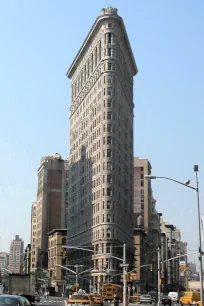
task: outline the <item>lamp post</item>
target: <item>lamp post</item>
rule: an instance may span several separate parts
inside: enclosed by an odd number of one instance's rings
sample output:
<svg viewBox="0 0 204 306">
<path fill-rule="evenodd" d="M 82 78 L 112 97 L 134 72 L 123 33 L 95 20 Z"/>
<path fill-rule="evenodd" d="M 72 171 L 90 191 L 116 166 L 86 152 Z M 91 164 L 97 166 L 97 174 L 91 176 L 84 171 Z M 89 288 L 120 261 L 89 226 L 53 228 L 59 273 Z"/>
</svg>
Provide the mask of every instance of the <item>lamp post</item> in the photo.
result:
<svg viewBox="0 0 204 306">
<path fill-rule="evenodd" d="M 160 247 L 158 247 L 158 306 L 160 305 L 160 298 L 161 294 L 160 287 L 160 281 L 161 283 L 160 277 L 161 273 L 160 268 Z"/>
<path fill-rule="evenodd" d="M 191 186 L 189 185 L 191 181 L 192 180 L 189 180 L 184 183 L 181 182 L 171 178 L 160 176 L 145 175 L 145 178 L 148 179 L 164 179 L 169 180 L 184 186 L 188 188 L 192 189 L 196 191 L 197 199 L 197 205 L 198 223 L 199 248 L 199 252 L 200 270 L 200 293 L 201 305 L 203 305 L 203 277 L 202 260 L 202 256 L 203 254 L 202 249 L 201 236 L 200 211 L 199 192 L 198 173 L 198 165 L 194 165 L 194 171 L 196 174 L 196 181 L 195 183 L 196 187 Z"/>
</svg>

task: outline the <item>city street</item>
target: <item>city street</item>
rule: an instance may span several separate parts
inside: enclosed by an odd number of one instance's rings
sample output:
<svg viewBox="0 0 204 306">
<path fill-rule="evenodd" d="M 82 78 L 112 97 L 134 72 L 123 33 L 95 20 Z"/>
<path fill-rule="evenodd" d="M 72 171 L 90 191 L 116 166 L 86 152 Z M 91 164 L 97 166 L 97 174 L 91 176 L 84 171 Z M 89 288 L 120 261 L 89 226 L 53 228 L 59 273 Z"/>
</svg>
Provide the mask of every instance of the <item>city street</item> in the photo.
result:
<svg viewBox="0 0 204 306">
<path fill-rule="evenodd" d="M 41 305 L 47 305 L 52 306 L 50 305 L 59 306 L 65 306 L 65 304 L 66 298 L 62 297 L 53 297 L 45 298 L 47 297 L 42 297 L 40 303 L 36 303 L 36 306 Z M 141 303 L 128 303 L 128 306 L 139 306 L 140 304 Z M 113 302 L 109 302 L 111 303 L 105 303 L 102 305 L 107 306 L 113 306 Z M 178 306 L 181 304 L 174 303 L 176 304 L 172 304 L 172 306 Z M 144 306 L 151 305 L 149 304 L 142 304 Z M 120 303 L 119 302 L 119 306 L 121 306 L 124 304 Z M 156 306 L 155 304 L 151 304 L 152 306 Z"/>
</svg>

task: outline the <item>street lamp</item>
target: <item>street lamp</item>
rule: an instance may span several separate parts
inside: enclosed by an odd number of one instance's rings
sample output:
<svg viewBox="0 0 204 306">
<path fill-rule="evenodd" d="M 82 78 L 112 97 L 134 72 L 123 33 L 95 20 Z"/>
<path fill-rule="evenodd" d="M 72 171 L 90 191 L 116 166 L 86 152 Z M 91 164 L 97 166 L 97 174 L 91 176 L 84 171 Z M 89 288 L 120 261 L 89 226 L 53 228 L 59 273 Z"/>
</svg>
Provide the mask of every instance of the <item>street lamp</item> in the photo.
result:
<svg viewBox="0 0 204 306">
<path fill-rule="evenodd" d="M 198 222 L 198 226 L 199 244 L 199 252 L 200 270 L 200 291 L 201 305 L 203 305 L 203 275 L 202 270 L 203 272 L 202 265 L 202 258 L 203 252 L 202 252 L 201 233 L 200 215 L 200 211 L 199 192 L 198 173 L 198 165 L 194 165 L 194 171 L 196 174 L 196 181 L 195 183 L 196 187 L 193 187 L 189 185 L 191 181 L 189 180 L 188 180 L 184 183 L 181 182 L 167 177 L 159 176 L 145 175 L 145 178 L 148 179 L 155 179 L 159 178 L 160 179 L 164 179 L 169 180 L 184 186 L 188 188 L 192 189 L 196 191 L 197 199 L 197 204 Z"/>
</svg>

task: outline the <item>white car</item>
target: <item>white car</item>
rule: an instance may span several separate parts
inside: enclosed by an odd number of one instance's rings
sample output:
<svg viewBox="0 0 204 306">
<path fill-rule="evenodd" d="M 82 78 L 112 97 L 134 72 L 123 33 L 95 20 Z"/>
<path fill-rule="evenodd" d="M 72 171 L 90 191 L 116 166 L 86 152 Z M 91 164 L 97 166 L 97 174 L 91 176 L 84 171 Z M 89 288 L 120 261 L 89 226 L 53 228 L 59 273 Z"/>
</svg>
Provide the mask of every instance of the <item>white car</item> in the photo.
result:
<svg viewBox="0 0 204 306">
<path fill-rule="evenodd" d="M 179 303 L 179 297 L 177 292 L 169 292 L 168 297 L 171 298 L 172 302 Z"/>
</svg>

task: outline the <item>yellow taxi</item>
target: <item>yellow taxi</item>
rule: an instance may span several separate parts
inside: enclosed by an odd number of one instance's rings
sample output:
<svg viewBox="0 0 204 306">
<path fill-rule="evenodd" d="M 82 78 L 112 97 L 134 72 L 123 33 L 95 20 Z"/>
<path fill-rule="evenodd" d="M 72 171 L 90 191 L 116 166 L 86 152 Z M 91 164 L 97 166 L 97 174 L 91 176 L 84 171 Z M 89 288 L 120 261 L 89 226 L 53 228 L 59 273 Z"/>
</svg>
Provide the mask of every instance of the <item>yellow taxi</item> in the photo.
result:
<svg viewBox="0 0 204 306">
<path fill-rule="evenodd" d="M 190 305 L 194 303 L 192 302 L 196 302 L 197 305 L 198 301 L 200 301 L 200 292 L 192 291 L 188 291 L 183 294 L 185 295 L 180 298 L 180 304 L 183 305 L 187 305 L 191 304 Z"/>
<path fill-rule="evenodd" d="M 197 301 L 196 305 L 199 306 L 201 306 L 201 301 Z M 204 301 L 203 304 L 204 306 Z"/>
<path fill-rule="evenodd" d="M 80 291 L 76 293 L 75 293 L 67 300 L 67 304 L 68 306 L 72 306 L 76 304 L 77 304 L 77 306 L 81 305 L 85 305 L 94 306 L 94 299 L 88 294 L 84 293 L 84 291 Z"/>
<path fill-rule="evenodd" d="M 90 296 L 92 297 L 95 305 L 103 305 L 103 298 L 98 294 L 91 294 Z"/>
</svg>

